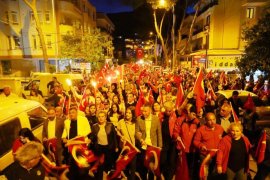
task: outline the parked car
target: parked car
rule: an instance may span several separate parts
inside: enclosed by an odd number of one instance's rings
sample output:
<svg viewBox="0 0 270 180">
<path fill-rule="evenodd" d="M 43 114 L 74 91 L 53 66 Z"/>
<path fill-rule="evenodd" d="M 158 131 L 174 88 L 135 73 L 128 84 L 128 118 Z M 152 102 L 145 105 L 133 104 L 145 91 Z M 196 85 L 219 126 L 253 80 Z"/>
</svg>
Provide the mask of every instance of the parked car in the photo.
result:
<svg viewBox="0 0 270 180">
<path fill-rule="evenodd" d="M 11 148 L 12 148 L 13 143 L 18 136 L 19 132 L 21 128 L 29 128 L 40 141 L 42 136 L 43 122 L 47 115 L 47 111 L 45 107 L 38 102 L 21 98 L 8 98 L 1 101 L 0 104 L 0 162 L 0 171 L 1 171 L 11 164 L 14 161 Z"/>
<path fill-rule="evenodd" d="M 237 90 L 239 94 L 238 96 L 244 104 L 246 102 L 249 94 L 250 94 L 254 103 L 256 107 L 256 112 L 257 112 L 259 116 L 259 120 L 257 122 L 256 120 L 256 125 L 260 126 L 261 127 L 270 127 L 270 106 L 264 104 L 264 102 L 255 94 L 251 92 L 242 90 Z M 229 99 L 231 97 L 234 90 L 221 90 L 217 92 L 216 93 L 217 97 L 218 97 L 217 101 L 219 102 L 223 99 L 225 98 Z"/>
</svg>

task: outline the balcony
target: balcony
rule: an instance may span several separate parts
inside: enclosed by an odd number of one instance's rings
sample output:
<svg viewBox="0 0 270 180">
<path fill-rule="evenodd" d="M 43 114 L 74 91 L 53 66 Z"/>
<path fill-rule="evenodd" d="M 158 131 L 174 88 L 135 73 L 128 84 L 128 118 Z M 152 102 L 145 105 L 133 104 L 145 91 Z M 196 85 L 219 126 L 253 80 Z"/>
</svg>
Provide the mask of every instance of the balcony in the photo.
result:
<svg viewBox="0 0 270 180">
<path fill-rule="evenodd" d="M 218 0 L 212 0 L 210 3 L 205 6 L 199 11 L 198 16 L 199 16 L 209 9 L 210 8 L 216 5 L 218 5 Z"/>
<path fill-rule="evenodd" d="M 72 1 L 66 0 L 63 0 L 59 1 L 59 7 L 58 7 L 60 12 L 70 17 L 72 17 L 78 19 L 82 19 L 82 14 L 80 10 L 78 5 Z"/>
</svg>

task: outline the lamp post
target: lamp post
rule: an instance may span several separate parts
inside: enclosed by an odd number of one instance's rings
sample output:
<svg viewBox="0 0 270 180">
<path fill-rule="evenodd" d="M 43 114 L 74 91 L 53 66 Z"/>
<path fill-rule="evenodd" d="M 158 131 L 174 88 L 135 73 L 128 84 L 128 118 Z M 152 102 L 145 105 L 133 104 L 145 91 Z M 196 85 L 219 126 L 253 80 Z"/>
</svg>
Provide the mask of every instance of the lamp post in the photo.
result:
<svg viewBox="0 0 270 180">
<path fill-rule="evenodd" d="M 146 0 L 152 7 L 154 10 L 159 9 L 165 9 L 167 11 L 171 9 L 172 9 L 173 17 L 173 25 L 171 33 L 172 39 L 172 52 L 173 50 L 172 57 L 172 61 L 171 66 L 172 70 L 175 64 L 175 31 L 174 32 L 175 24 L 175 16 L 174 7 L 177 1 L 178 0 Z M 159 35 L 160 41 L 161 39 L 161 43 L 163 42 L 163 38 L 161 37 L 160 36 L 162 36 L 160 31 L 159 33 L 156 26 L 156 30 Z M 163 46 L 165 54 L 167 50 L 165 52 L 165 46 L 164 48 Z M 154 12 L 154 16 L 155 18 L 155 14 Z M 166 54 L 165 57 L 167 56 Z"/>
<path fill-rule="evenodd" d="M 209 34 L 210 26 L 209 25 L 205 25 L 204 30 L 205 28 L 206 40 L 206 45 L 205 50 L 206 48 L 205 61 L 205 69 L 209 68 L 208 67 L 208 56 L 209 42 Z"/>
</svg>

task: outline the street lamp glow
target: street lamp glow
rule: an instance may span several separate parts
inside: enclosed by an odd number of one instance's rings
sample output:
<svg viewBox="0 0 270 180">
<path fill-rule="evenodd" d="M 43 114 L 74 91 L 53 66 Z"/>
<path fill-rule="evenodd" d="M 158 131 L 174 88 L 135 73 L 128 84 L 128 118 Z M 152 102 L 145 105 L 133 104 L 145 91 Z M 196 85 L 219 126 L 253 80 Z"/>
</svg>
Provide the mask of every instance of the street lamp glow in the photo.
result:
<svg viewBox="0 0 270 180">
<path fill-rule="evenodd" d="M 97 82 L 93 81 L 91 83 L 94 88 L 96 88 L 97 84 Z"/>
<path fill-rule="evenodd" d="M 121 75 L 119 74 L 121 73 L 117 70 L 115 71 L 117 76 Z"/>
<path fill-rule="evenodd" d="M 66 79 L 66 84 L 67 82 L 68 86 L 71 86 L 72 85 L 72 81 L 70 79 Z"/>
<path fill-rule="evenodd" d="M 107 78 L 108 82 L 111 82 L 111 77 L 109 75 Z"/>
<path fill-rule="evenodd" d="M 159 3 L 159 7 L 165 7 L 166 5 L 166 1 L 164 0 L 160 0 Z"/>
</svg>

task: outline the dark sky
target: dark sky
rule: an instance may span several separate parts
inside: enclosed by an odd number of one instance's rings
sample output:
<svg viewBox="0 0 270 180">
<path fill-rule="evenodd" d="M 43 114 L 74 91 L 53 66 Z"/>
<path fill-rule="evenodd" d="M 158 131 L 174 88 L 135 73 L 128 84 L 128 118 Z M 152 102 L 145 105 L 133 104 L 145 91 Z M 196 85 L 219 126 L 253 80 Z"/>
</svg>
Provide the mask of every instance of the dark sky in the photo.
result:
<svg viewBox="0 0 270 180">
<path fill-rule="evenodd" d="M 128 6 L 123 6 L 120 2 L 120 0 L 88 0 L 96 7 L 97 11 L 97 12 L 112 13 L 124 12 L 128 12 L 133 10 L 132 7 Z"/>
</svg>

